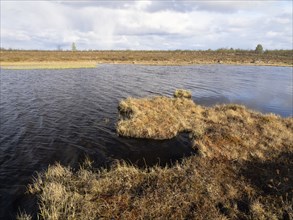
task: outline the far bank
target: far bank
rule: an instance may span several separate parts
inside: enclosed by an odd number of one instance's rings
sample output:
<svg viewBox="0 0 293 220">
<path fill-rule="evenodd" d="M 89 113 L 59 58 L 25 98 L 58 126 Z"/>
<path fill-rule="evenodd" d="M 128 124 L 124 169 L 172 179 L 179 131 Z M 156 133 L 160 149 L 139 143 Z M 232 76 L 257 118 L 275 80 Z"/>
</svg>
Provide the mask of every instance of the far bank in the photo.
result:
<svg viewBox="0 0 293 220">
<path fill-rule="evenodd" d="M 23 68 L 27 69 L 38 68 L 93 68 L 98 64 L 130 64 L 153 65 L 197 65 L 218 64 L 268 66 L 293 66 L 293 50 L 282 50 L 266 51 L 263 53 L 256 53 L 255 51 L 237 50 L 231 50 L 222 49 L 214 51 L 210 50 L 206 51 L 183 51 L 179 50 L 173 51 L 100 51 L 39 51 L 17 50 L 1 50 L 0 63 L 1 61 L 0 67 L 5 68 L 16 69 Z"/>
</svg>

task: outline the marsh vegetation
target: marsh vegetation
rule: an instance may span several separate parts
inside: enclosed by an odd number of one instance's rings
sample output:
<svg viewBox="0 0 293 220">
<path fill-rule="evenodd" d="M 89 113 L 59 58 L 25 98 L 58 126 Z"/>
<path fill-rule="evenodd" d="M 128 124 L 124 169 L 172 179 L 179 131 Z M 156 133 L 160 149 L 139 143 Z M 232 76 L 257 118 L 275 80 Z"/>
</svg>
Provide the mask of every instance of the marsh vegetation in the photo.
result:
<svg viewBox="0 0 293 220">
<path fill-rule="evenodd" d="M 289 219 L 293 217 L 293 142 L 292 138 L 293 126 L 293 118 L 282 118 L 273 114 L 265 115 L 238 105 L 220 105 L 210 108 L 197 105 L 190 99 L 180 96 L 180 98 L 159 97 L 143 98 L 139 99 L 129 98 L 120 102 L 119 109 L 121 116 L 117 126 L 117 132 L 121 135 L 130 137 L 163 139 L 170 138 L 181 132 L 189 132 L 198 154 L 187 158 L 171 166 L 139 168 L 134 165 L 119 161 L 113 164 L 110 169 L 94 169 L 88 160 L 77 170 L 57 164 L 50 166 L 46 172 L 38 174 L 33 184 L 28 187 L 29 193 L 38 195 L 39 205 L 39 211 L 37 215 L 40 219 L 197 219 Z M 22 214 L 19 219 L 29 218 L 30 216 Z"/>
<path fill-rule="evenodd" d="M 57 62 L 70 62 L 68 61 L 81 62 L 110 63 L 135 64 L 162 65 L 183 65 L 206 64 L 223 64 L 246 65 L 262 65 L 285 66 L 293 66 L 292 56 L 293 58 L 293 50 L 279 50 L 265 51 L 262 53 L 258 53 L 253 50 L 224 49 L 201 51 L 178 50 L 174 51 L 132 51 L 128 50 L 124 51 L 120 50 L 114 51 L 36 51 L 14 50 L 2 50 L 0 52 L 1 53 L 0 60 L 2 67 L 17 65 L 22 62 L 29 63 L 44 63 Z"/>
<path fill-rule="evenodd" d="M 41 61 L 43 62 L 37 61 L 22 61 L 20 62 L 1 62 L 1 68 L 15 70 L 24 70 L 43 69 L 70 69 L 89 68 L 95 68 L 97 67 L 97 63 L 92 61 Z"/>
<path fill-rule="evenodd" d="M 269 158 L 273 155 L 278 155 L 284 151 L 288 151 L 293 149 L 293 118 L 285 118 L 272 114 L 265 115 L 248 109 L 243 106 L 234 104 L 224 105 L 217 105 L 213 107 L 205 107 L 195 104 L 191 99 L 180 96 L 181 98 L 173 98 L 159 96 L 148 98 L 129 98 L 120 102 L 119 107 L 121 118 L 117 125 L 117 133 L 123 136 L 139 138 L 166 139 L 172 138 L 182 132 L 188 132 L 194 143 L 194 146 L 202 156 L 215 157 L 223 156 L 229 159 L 243 159 L 245 160 L 254 158 L 263 159 Z M 178 97 L 178 89 L 174 95 Z M 190 94 L 186 91 L 185 94 Z"/>
</svg>

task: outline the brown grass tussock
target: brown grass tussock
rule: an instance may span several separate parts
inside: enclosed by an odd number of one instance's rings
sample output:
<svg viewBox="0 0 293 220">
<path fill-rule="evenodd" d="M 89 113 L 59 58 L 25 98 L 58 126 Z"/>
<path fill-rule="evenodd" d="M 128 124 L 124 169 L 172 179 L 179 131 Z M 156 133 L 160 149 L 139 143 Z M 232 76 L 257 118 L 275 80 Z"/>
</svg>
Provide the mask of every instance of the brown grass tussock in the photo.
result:
<svg viewBox="0 0 293 220">
<path fill-rule="evenodd" d="M 117 162 L 109 169 L 102 169 L 96 170 L 91 166 L 91 162 L 87 161 L 76 171 L 58 164 L 49 167 L 47 171 L 39 174 L 28 188 L 29 193 L 37 195 L 39 203 L 38 219 L 54 220 L 61 219 L 200 219 L 293 219 L 293 142 L 292 138 L 293 124 L 292 118 L 282 118 L 273 114 L 264 115 L 238 105 L 224 105 L 208 108 L 197 105 L 190 99 L 184 98 L 152 97 L 140 99 L 129 98 L 120 102 L 119 109 L 121 118 L 117 126 L 118 133 L 125 136 L 141 138 L 168 139 L 173 137 L 181 132 L 189 132 L 200 155 L 195 155 L 185 159 L 180 163 L 167 167 L 161 167 L 157 166 L 140 169 L 124 162 Z M 32 219 L 29 214 L 18 215 L 18 219 Z"/>
<path fill-rule="evenodd" d="M 119 105 L 120 119 L 117 125 L 117 131 L 119 135 L 138 138 L 167 139 L 172 138 L 181 132 L 190 132 L 193 142 L 193 146 L 199 151 L 201 155 L 209 157 L 216 157 L 223 156 L 229 159 L 238 159 L 240 158 L 245 160 L 253 158 L 266 159 L 271 157 L 271 155 L 277 155 L 284 151 L 292 151 L 293 147 L 293 118 L 285 118 L 272 114 L 265 115 L 248 109 L 240 105 L 219 105 L 210 108 L 197 105 L 190 99 L 182 98 L 154 97 L 138 99 L 130 98 L 121 101 Z M 178 92 L 176 91 L 175 97 Z"/>
</svg>

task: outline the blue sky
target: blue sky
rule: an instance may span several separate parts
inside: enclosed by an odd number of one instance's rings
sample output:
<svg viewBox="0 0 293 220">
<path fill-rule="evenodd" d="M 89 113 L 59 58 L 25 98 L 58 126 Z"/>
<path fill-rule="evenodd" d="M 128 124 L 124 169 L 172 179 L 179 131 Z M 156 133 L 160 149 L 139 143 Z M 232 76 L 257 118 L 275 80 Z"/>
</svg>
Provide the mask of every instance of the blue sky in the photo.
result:
<svg viewBox="0 0 293 220">
<path fill-rule="evenodd" d="M 78 49 L 121 49 L 144 50 L 208 49 L 229 48 L 254 49 L 259 42 L 266 49 L 292 49 L 292 14 L 293 2 L 276 0 L 268 1 L 219 1 L 174 1 L 147 1 L 96 1 L 92 0 L 84 1 L 50 1 L 23 1 L 1 0 L 1 47 L 7 48 L 30 49 L 45 49 L 54 50 L 58 48 L 70 49 L 72 42 L 76 43 Z"/>
</svg>

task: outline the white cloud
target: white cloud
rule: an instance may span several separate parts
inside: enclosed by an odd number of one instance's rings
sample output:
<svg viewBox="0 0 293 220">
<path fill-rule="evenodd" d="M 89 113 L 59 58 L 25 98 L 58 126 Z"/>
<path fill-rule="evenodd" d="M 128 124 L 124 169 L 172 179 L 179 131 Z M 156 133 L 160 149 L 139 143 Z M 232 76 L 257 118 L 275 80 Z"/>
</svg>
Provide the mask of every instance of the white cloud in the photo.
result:
<svg viewBox="0 0 293 220">
<path fill-rule="evenodd" d="M 253 49 L 259 42 L 269 49 L 282 48 L 292 49 L 292 9 L 293 2 L 268 1 L 135 1 L 88 1 L 1 1 L 1 46 L 8 48 L 41 49 L 55 49 L 60 46 L 64 49 L 69 49 L 72 42 L 76 42 L 79 49 L 204 49 L 210 48 L 215 49 L 222 47 L 230 47 L 248 49 Z"/>
</svg>

